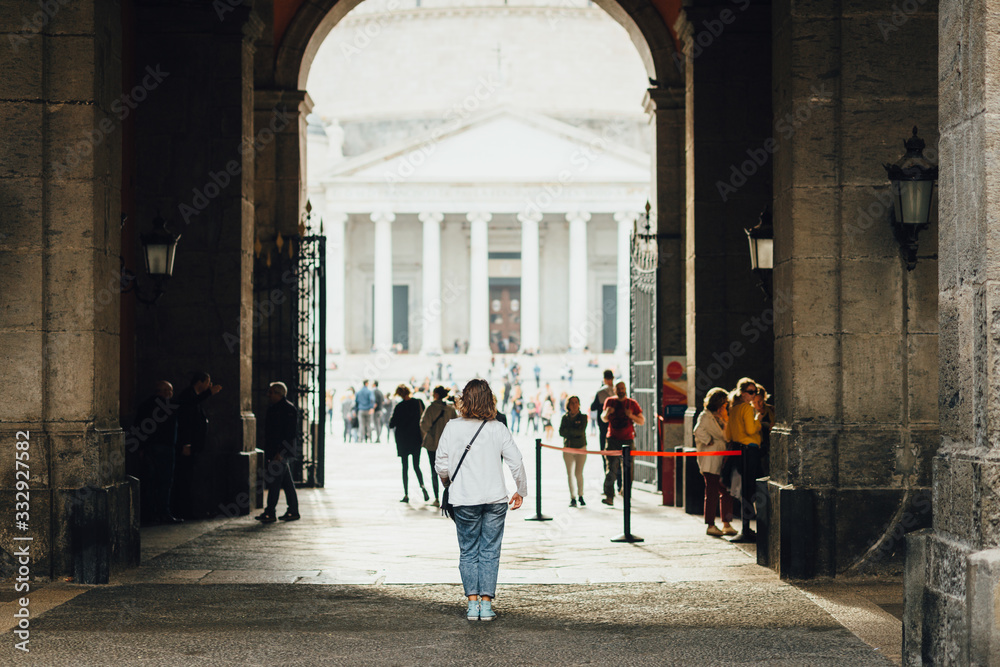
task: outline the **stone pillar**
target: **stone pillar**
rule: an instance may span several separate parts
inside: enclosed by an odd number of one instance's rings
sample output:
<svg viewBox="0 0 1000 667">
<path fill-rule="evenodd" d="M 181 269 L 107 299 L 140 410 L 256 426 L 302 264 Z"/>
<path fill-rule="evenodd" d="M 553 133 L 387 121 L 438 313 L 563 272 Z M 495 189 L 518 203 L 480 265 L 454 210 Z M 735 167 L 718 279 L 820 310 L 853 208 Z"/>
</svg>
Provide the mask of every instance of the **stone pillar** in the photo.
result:
<svg viewBox="0 0 1000 667">
<path fill-rule="evenodd" d="M 0 84 L 0 113 L 16 126 L 0 144 L 0 213 L 5 238 L 0 246 L 0 384 L 8 389 L 0 413 L 0 441 L 5 460 L 0 465 L 0 504 L 8 517 L 0 526 L 0 578 L 14 576 L 18 562 L 9 556 L 24 545 L 30 548 L 32 578 L 75 576 L 78 583 L 106 583 L 111 571 L 138 564 L 139 548 L 138 485 L 125 474 L 125 445 L 118 418 L 120 204 L 122 196 L 122 119 L 114 103 L 122 97 L 120 4 L 97 0 L 84 12 L 64 11 L 48 16 L 44 34 L 20 32 L 24 16 L 8 7 L 2 22 L 7 26 Z M 26 452 L 29 469 L 30 517 L 15 517 L 15 480 L 15 453 Z M 162 82 L 162 78 L 147 79 L 150 96 Z M 15 519 L 27 522 L 23 530 L 15 526 Z M 92 549 L 84 549 L 83 539 L 91 540 Z"/>
<path fill-rule="evenodd" d="M 346 277 L 346 227 L 349 217 L 346 212 L 332 211 L 323 216 L 324 228 L 327 239 L 328 313 L 328 339 L 330 349 L 336 354 L 344 354 L 348 352 L 346 342 L 346 319 L 347 305 L 345 285 Z"/>
<path fill-rule="evenodd" d="M 522 226 L 522 269 L 521 292 L 521 342 L 520 351 L 529 350 L 538 351 L 540 344 L 540 292 L 539 223 L 543 217 L 538 213 L 531 212 L 518 214 L 518 219 Z"/>
<path fill-rule="evenodd" d="M 933 529 L 927 534 L 907 542 L 907 572 L 917 574 L 907 581 L 906 628 L 917 636 L 905 638 L 904 665 L 994 665 L 1000 658 L 998 591 L 1000 587 L 1000 465 L 997 454 L 1000 437 L 1000 291 L 1000 244 L 996 233 L 1000 204 L 996 197 L 1000 175 L 995 166 L 995 147 L 998 134 L 1000 59 L 994 25 L 996 2 L 944 0 L 937 4 L 939 37 L 932 41 L 934 14 L 917 13 L 925 43 L 938 43 L 938 115 L 940 166 L 938 222 L 920 236 L 920 256 L 914 274 L 936 265 L 922 256 L 937 250 L 938 258 L 940 346 L 939 369 L 940 448 L 933 460 Z M 933 117 L 913 118 L 930 149 L 935 148 Z M 921 449 L 930 452 L 936 441 Z M 914 540 L 924 548 L 910 548 Z"/>
<path fill-rule="evenodd" d="M 470 325 L 469 354 L 490 354 L 489 326 L 489 316 L 488 223 L 492 218 L 491 214 L 484 212 L 471 212 L 466 215 L 470 225 Z"/>
<path fill-rule="evenodd" d="M 569 278 L 570 296 L 568 300 L 569 334 L 568 346 L 571 352 L 581 352 L 589 343 L 590 335 L 596 326 L 588 321 L 589 305 L 589 289 L 587 227 L 591 215 L 586 212 L 570 212 L 565 215 L 569 225 Z"/>
<path fill-rule="evenodd" d="M 894 9 L 889 1 L 869 6 L 819 4 L 807 7 L 791 0 L 772 3 L 774 135 L 735 154 L 728 170 L 704 185 L 726 193 L 749 184 L 764 150 L 773 166 L 774 251 L 773 299 L 757 318 L 747 320 L 727 342 L 744 346 L 719 351 L 715 363 L 740 365 L 756 334 L 764 335 L 773 320 L 777 424 L 772 431 L 767 505 L 769 526 L 768 559 L 784 577 L 804 561 L 811 569 L 796 576 L 826 576 L 897 571 L 902 564 L 901 534 L 929 524 L 930 460 L 939 447 L 936 222 L 921 237 L 920 259 L 914 271 L 908 272 L 888 222 L 888 183 L 882 163 L 897 161 L 913 125 L 918 125 L 929 146 L 936 147 L 938 73 L 927 44 L 938 44 L 936 7 L 926 4 L 907 16 L 906 27 L 885 36 L 877 29 L 858 40 L 857 26 L 893 26 Z M 980 182 L 972 160 L 962 167 L 962 183 L 973 189 Z M 792 541 L 809 547 L 803 558 L 791 560 L 782 544 Z M 981 150 L 981 136 L 958 153 L 963 160 Z M 907 75 L 901 79 L 891 63 L 898 61 L 906 53 Z M 804 517 L 797 499 L 815 509 Z M 967 190 L 958 199 L 972 201 L 978 196 Z M 941 36 L 941 43 L 957 44 L 958 37 Z M 975 330 L 972 322 L 962 322 L 963 333 Z"/>
<path fill-rule="evenodd" d="M 628 356 L 630 351 L 630 241 L 634 223 L 639 214 L 634 212 L 619 212 L 614 214 L 614 219 L 618 223 L 617 232 L 617 314 L 616 355 Z"/>
<path fill-rule="evenodd" d="M 254 185 L 256 156 L 287 120 L 275 115 L 264 128 L 255 128 L 252 70 L 254 42 L 265 28 L 259 17 L 246 7 L 237 8 L 222 21 L 211 6 L 137 4 L 136 63 L 155 62 L 170 74 L 138 111 L 135 182 L 139 231 L 160 211 L 176 232 L 182 233 L 172 277 L 157 305 L 137 309 L 137 389 L 144 398 L 158 378 L 173 381 L 177 394 L 189 385 L 192 371 L 207 371 L 223 391 L 203 403 L 211 425 L 205 450 L 196 454 L 192 476 L 178 475 L 174 499 L 190 499 L 188 510 L 195 514 L 248 514 L 256 496 L 256 424 L 253 412 L 252 378 L 253 302 Z"/>
<path fill-rule="evenodd" d="M 442 334 L 441 315 L 443 306 L 441 296 L 441 225 L 445 216 L 438 212 L 422 212 L 417 217 L 423 223 L 422 302 L 422 319 L 423 325 L 421 354 L 442 354 L 441 338 Z"/>
<path fill-rule="evenodd" d="M 370 217 L 374 225 L 374 291 L 373 312 L 374 316 L 373 337 L 373 348 L 380 351 L 391 349 L 393 341 L 393 270 L 392 227 L 395 217 L 392 212 L 373 212 Z"/>
</svg>

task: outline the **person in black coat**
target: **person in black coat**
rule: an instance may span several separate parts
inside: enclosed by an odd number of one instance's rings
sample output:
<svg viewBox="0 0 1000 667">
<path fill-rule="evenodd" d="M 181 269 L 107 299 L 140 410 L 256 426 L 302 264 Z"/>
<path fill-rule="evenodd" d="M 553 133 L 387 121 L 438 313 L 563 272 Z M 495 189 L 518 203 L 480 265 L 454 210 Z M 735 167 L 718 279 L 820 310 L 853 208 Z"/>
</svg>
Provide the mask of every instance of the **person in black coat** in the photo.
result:
<svg viewBox="0 0 1000 667">
<path fill-rule="evenodd" d="M 208 476 L 211 471 L 206 469 L 208 460 L 206 450 L 209 428 L 209 420 L 202 406 L 203 402 L 221 391 L 221 385 L 214 385 L 208 372 L 198 372 L 193 375 L 189 386 L 177 398 L 177 441 L 178 455 L 174 489 L 172 500 L 176 509 L 175 513 L 190 518 L 201 518 L 210 513 L 198 499 L 203 499 L 208 491 Z"/>
<path fill-rule="evenodd" d="M 176 523 L 184 521 L 170 513 L 170 500 L 175 468 L 177 423 L 176 417 L 177 405 L 170 402 L 174 392 L 171 383 L 161 380 L 155 384 L 155 393 L 140 404 L 137 409 L 131 434 L 125 443 L 135 442 L 139 447 L 142 460 L 141 480 L 142 506 L 144 517 L 153 522 Z"/>
<path fill-rule="evenodd" d="M 397 388 L 395 393 L 402 399 L 396 406 L 389 422 L 389 429 L 395 429 L 395 436 L 397 451 L 402 463 L 402 476 L 404 495 L 401 502 L 409 502 L 408 493 L 408 474 L 409 460 L 412 456 L 412 465 L 423 495 L 424 501 L 428 501 L 430 497 L 424 485 L 422 474 L 419 468 L 419 463 L 422 439 L 422 433 L 420 427 L 420 421 L 424 406 L 420 399 L 412 398 L 410 390 L 406 385 L 401 384 Z"/>
<path fill-rule="evenodd" d="M 279 518 L 284 521 L 294 521 L 300 518 L 296 491 L 289 466 L 289 460 L 297 455 L 296 445 L 298 438 L 298 410 L 287 398 L 287 386 L 281 382 L 274 382 L 269 385 L 268 394 L 270 404 L 265 417 L 265 434 L 264 451 L 266 460 L 264 479 L 268 492 L 265 511 L 255 519 L 267 523 L 273 523 Z M 276 509 L 280 490 L 284 490 L 287 504 L 286 514 L 276 518 Z"/>
</svg>

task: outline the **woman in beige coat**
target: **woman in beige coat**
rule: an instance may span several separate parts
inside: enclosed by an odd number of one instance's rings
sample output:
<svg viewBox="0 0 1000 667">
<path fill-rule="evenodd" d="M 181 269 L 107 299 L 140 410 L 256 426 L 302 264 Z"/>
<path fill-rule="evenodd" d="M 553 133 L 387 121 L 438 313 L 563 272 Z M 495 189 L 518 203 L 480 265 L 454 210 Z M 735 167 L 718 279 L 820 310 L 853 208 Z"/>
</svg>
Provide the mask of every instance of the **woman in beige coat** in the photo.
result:
<svg viewBox="0 0 1000 667">
<path fill-rule="evenodd" d="M 705 480 L 704 517 L 707 528 L 706 534 L 714 536 L 734 535 L 738 532 L 730 524 L 732 517 L 732 498 L 721 482 L 721 473 L 724 456 L 704 456 L 698 458 L 698 464 Z M 725 433 L 728 414 L 728 396 L 726 390 L 719 388 L 712 388 L 705 397 L 703 411 L 699 414 L 694 430 L 694 438 L 698 452 L 725 451 L 727 447 Z M 715 524 L 716 512 L 720 507 L 724 527 L 720 530 Z"/>
</svg>

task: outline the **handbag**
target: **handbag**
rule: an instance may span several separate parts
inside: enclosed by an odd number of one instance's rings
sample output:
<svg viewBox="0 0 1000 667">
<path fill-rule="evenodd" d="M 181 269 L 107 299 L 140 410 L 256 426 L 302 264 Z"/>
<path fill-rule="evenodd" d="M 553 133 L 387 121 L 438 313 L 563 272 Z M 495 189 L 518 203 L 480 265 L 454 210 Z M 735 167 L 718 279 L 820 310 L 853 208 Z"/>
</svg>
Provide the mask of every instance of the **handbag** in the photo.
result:
<svg viewBox="0 0 1000 667">
<path fill-rule="evenodd" d="M 453 520 L 454 520 L 454 507 L 449 501 L 449 489 L 446 487 L 443 492 L 441 504 L 441 514 Z M 475 440 L 485 425 L 486 421 L 483 422 L 465 449 L 458 465 L 457 465 L 454 473 L 449 481 L 449 487 L 457 475 L 467 454 Z"/>
</svg>

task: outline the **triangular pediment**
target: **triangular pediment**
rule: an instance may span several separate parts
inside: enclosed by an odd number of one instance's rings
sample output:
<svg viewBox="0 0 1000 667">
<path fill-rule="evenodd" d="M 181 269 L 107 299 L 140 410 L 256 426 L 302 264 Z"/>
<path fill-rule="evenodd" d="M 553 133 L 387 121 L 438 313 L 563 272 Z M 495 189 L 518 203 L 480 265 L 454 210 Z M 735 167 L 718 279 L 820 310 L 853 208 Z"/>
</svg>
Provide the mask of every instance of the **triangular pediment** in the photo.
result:
<svg viewBox="0 0 1000 667">
<path fill-rule="evenodd" d="M 613 128 L 602 136 L 538 114 L 501 107 L 451 122 L 445 126 L 398 144 L 377 149 L 338 163 L 319 180 L 323 182 L 383 182 L 390 180 L 442 183 L 550 183 L 564 181 L 569 178 L 576 182 L 649 183 L 650 164 L 649 155 L 616 143 Z"/>
</svg>

